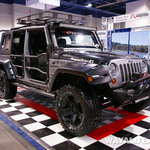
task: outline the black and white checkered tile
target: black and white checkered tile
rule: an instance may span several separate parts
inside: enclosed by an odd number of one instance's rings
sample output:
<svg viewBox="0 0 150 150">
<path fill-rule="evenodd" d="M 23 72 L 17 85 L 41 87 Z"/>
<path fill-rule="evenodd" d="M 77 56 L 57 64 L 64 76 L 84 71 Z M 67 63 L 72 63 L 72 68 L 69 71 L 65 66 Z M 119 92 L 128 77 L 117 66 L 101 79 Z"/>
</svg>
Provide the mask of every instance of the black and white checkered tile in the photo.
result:
<svg viewBox="0 0 150 150">
<path fill-rule="evenodd" d="M 138 113 L 144 114 L 148 116 L 148 117 L 137 123 L 129 126 L 118 132 L 108 136 L 98 141 L 86 135 L 82 137 L 76 137 L 71 135 L 64 131 L 59 122 L 54 120 L 48 116 L 37 111 L 27 106 L 20 102 L 13 100 L 8 101 L 1 99 L 0 102 L 0 113 L 4 114 L 10 120 L 16 123 L 18 127 L 22 129 L 33 138 L 47 149 L 53 148 L 57 150 L 107 150 L 112 149 L 121 150 L 125 149 L 138 150 L 146 150 L 150 149 L 150 107 Z M 18 90 L 18 93 L 28 98 L 29 99 L 53 109 L 55 108 L 54 103 L 55 105 L 55 100 L 49 101 L 48 97 L 41 96 L 26 90 Z M 125 116 L 118 113 L 108 110 L 104 110 L 103 117 L 102 126 L 111 123 L 124 117 Z M 51 103 L 51 105 L 48 104 Z M 113 127 L 116 128 L 118 127 Z"/>
</svg>

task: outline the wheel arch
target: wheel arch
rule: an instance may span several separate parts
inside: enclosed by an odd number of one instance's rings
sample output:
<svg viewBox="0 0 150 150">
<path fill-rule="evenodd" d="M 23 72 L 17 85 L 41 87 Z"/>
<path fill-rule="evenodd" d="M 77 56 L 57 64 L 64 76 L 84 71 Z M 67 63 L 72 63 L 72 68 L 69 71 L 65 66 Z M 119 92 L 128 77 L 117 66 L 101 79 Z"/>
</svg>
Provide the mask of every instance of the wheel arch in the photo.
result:
<svg viewBox="0 0 150 150">
<path fill-rule="evenodd" d="M 52 85 L 51 87 L 51 91 L 55 91 L 59 89 L 66 84 L 73 84 L 75 83 L 86 84 L 90 85 L 89 84 L 86 78 L 88 77 L 84 74 L 82 72 L 81 74 L 76 72 L 71 72 L 73 73 L 67 72 L 59 72 L 54 79 L 51 85 Z"/>
</svg>

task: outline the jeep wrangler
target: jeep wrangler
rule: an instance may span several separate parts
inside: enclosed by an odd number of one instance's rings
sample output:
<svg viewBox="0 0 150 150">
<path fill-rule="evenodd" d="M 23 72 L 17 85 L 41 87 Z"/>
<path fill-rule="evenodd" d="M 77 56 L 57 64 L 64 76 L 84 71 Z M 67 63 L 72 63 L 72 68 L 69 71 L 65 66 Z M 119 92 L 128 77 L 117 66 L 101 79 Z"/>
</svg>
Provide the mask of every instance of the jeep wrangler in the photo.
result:
<svg viewBox="0 0 150 150">
<path fill-rule="evenodd" d="M 40 14 L 38 19 L 31 19 L 30 16 L 18 19 L 19 23 L 26 25 L 15 29 L 14 28 L 2 34 L 0 53 L 0 98 L 7 99 L 11 99 L 15 97 L 17 90 L 17 86 L 22 87 L 46 96 L 56 99 L 56 109 L 59 120 L 64 129 L 71 134 L 78 136 L 82 136 L 91 132 L 99 126 L 102 119 L 102 109 L 110 106 L 121 107 L 125 110 L 133 112 L 138 112 L 145 108 L 149 105 L 150 88 L 149 84 L 150 80 L 149 70 L 149 66 L 144 59 L 132 56 L 113 53 L 103 51 L 103 48 L 95 29 L 87 26 L 75 25 L 74 21 L 70 21 L 71 16 L 68 14 L 68 22 L 59 22 L 49 17 L 44 17 Z M 59 17 L 55 13 L 53 16 Z"/>
</svg>

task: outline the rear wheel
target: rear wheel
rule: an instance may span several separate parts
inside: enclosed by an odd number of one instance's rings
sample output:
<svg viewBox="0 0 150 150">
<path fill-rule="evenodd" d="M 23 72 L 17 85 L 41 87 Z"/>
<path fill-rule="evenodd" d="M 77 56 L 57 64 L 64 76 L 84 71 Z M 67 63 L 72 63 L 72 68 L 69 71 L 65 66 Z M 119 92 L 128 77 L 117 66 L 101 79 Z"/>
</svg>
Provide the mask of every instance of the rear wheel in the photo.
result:
<svg viewBox="0 0 150 150">
<path fill-rule="evenodd" d="M 15 86 L 10 84 L 10 82 L 7 78 L 6 73 L 2 70 L 0 70 L 0 98 L 7 99 L 11 99 L 15 96 L 17 91 L 17 87 Z"/>
<path fill-rule="evenodd" d="M 76 136 L 82 136 L 91 132 L 97 128 L 100 124 L 102 117 L 102 112 L 100 104 L 97 98 L 93 94 L 89 94 L 92 91 L 88 91 L 89 93 L 88 93 L 83 90 L 82 90 L 76 86 L 72 85 L 67 85 L 60 89 L 56 99 L 56 108 L 58 117 L 60 122 L 65 130 L 70 133 Z"/>
<path fill-rule="evenodd" d="M 150 100 L 144 100 L 146 101 L 142 101 L 140 102 L 135 104 L 131 104 L 124 106 L 123 107 L 124 110 L 132 112 L 138 112 L 144 109 L 148 106 L 149 106 Z"/>
</svg>

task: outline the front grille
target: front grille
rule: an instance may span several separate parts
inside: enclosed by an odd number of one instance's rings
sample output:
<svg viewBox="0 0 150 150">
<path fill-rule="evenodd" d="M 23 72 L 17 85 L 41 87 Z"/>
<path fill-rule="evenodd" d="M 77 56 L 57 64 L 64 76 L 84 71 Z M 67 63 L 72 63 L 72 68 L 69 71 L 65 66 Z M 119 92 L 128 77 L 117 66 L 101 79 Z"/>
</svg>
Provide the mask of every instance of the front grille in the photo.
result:
<svg viewBox="0 0 150 150">
<path fill-rule="evenodd" d="M 132 76 L 133 73 L 138 72 L 142 72 L 142 70 L 141 63 L 129 63 L 125 64 L 120 64 L 120 69 L 122 78 L 122 82 L 126 82 L 130 80 L 131 80 Z"/>
</svg>

